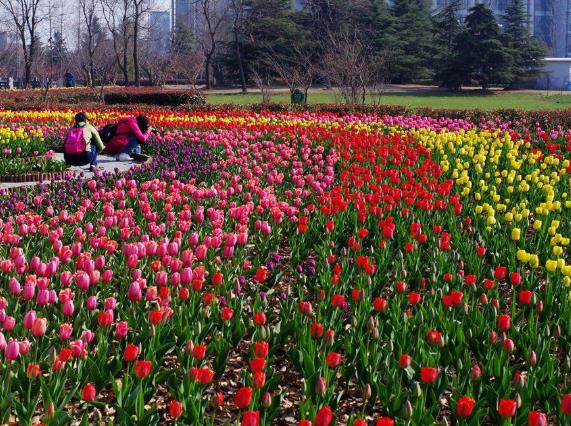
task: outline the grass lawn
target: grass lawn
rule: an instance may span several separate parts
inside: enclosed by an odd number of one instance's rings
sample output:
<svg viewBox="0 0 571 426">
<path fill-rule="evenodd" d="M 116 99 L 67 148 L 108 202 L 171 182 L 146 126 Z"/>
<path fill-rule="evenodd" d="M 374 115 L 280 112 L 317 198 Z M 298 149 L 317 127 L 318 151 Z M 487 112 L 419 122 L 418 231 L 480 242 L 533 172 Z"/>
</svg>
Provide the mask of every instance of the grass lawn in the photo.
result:
<svg viewBox="0 0 571 426">
<path fill-rule="evenodd" d="M 458 94 L 442 91 L 432 90 L 422 91 L 390 92 L 380 96 L 370 96 L 368 101 L 376 104 L 404 105 L 412 107 L 429 107 L 441 109 L 481 109 L 485 110 L 504 109 L 549 110 L 571 108 L 571 95 L 561 94 L 549 94 L 537 91 L 520 91 L 506 92 L 500 91 L 489 94 L 473 93 L 464 93 Z M 261 102 L 261 95 L 257 93 L 242 94 L 238 93 L 225 94 L 221 93 L 212 93 L 207 95 L 207 101 L 212 104 L 223 104 L 227 103 L 248 104 Z M 309 94 L 309 103 L 336 103 L 336 97 L 334 93 L 321 90 Z M 289 102 L 289 93 L 279 93 L 272 97 L 272 102 Z"/>
</svg>

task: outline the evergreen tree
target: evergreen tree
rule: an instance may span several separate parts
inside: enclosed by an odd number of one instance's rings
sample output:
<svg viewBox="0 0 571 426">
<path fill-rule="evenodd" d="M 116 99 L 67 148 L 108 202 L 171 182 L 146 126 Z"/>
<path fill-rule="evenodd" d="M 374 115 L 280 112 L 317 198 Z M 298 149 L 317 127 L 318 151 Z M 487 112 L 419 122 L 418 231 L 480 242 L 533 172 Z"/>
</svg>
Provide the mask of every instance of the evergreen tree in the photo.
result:
<svg viewBox="0 0 571 426">
<path fill-rule="evenodd" d="M 526 79 L 537 76 L 541 72 L 543 65 L 543 59 L 548 53 L 547 48 L 530 34 L 527 28 L 528 15 L 525 10 L 522 0 L 512 0 L 506 9 L 503 18 L 505 24 L 504 28 L 507 44 L 511 51 L 512 61 L 512 67 L 511 72 L 513 75 L 512 88 L 520 88 Z"/>
<path fill-rule="evenodd" d="M 430 62 L 433 54 L 432 35 L 432 24 L 428 7 L 424 0 L 395 0 L 391 9 L 394 23 L 391 30 L 392 44 L 388 60 L 391 79 L 396 82 L 408 82 L 424 80 L 431 78 Z"/>
<path fill-rule="evenodd" d="M 384 0 L 370 0 L 369 29 L 369 36 L 373 49 L 382 56 L 387 56 L 392 48 L 395 38 L 391 30 L 394 23 L 392 16 L 386 1 Z"/>
<path fill-rule="evenodd" d="M 471 79 L 478 81 L 484 91 L 492 84 L 504 84 L 509 83 L 513 80 L 511 50 L 504 45 L 502 32 L 491 10 L 483 4 L 479 4 L 470 9 L 470 13 L 466 18 L 466 31 L 461 34 L 458 39 L 457 58 L 463 61 L 464 68 Z"/>
<path fill-rule="evenodd" d="M 460 7 L 460 0 L 452 0 L 437 14 L 433 17 L 434 41 L 434 45 L 436 48 L 436 52 L 434 56 L 434 77 L 435 81 L 442 85 L 451 89 L 457 89 L 461 87 L 466 74 L 465 64 L 461 57 L 457 56 L 458 40 L 465 29 L 458 16 L 458 11 Z"/>
<path fill-rule="evenodd" d="M 177 24 L 174 31 L 172 40 L 171 45 L 171 49 L 172 53 L 177 54 L 189 54 L 195 50 L 195 38 L 191 30 L 187 25 Z"/>
<path fill-rule="evenodd" d="M 59 64 L 64 63 L 66 59 L 68 54 L 66 42 L 62 35 L 59 31 L 56 31 L 51 41 L 50 45 L 49 58 L 49 62 L 53 64 Z"/>
<path fill-rule="evenodd" d="M 255 67 L 261 71 L 265 68 L 264 57 L 270 55 L 276 58 L 288 58 L 293 47 L 302 45 L 305 38 L 304 29 L 295 21 L 291 0 L 245 0 L 245 7 L 243 32 L 244 38 L 239 43 L 245 70 Z M 231 59 L 229 65 L 236 70 L 235 59 Z"/>
</svg>

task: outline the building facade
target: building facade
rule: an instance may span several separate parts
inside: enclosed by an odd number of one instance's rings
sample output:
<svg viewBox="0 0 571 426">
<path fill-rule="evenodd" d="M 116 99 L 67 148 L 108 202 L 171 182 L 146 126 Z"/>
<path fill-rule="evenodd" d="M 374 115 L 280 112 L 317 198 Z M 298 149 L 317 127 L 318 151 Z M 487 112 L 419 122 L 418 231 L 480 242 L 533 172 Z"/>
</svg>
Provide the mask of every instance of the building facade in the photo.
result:
<svg viewBox="0 0 571 426">
<path fill-rule="evenodd" d="M 171 0 L 172 18 L 172 27 L 175 31 L 177 27 L 182 26 L 190 29 L 196 35 L 198 27 L 199 7 L 197 0 Z"/>
<path fill-rule="evenodd" d="M 149 11 L 149 33 L 150 47 L 153 52 L 160 54 L 164 54 L 168 53 L 170 45 L 171 25 L 171 14 L 169 10 L 164 11 Z"/>
</svg>

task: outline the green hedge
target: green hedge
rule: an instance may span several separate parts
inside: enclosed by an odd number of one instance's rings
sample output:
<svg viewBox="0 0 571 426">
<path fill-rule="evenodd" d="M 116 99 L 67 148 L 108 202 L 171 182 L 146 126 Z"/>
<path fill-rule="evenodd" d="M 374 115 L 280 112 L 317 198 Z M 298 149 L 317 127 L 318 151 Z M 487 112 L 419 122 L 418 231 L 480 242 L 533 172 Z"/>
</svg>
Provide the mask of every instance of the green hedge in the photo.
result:
<svg viewBox="0 0 571 426">
<path fill-rule="evenodd" d="M 189 106 L 202 106 L 206 104 L 206 100 L 201 94 L 194 92 L 162 92 L 150 91 L 148 92 L 114 92 L 106 94 L 104 98 L 106 104 L 111 105 L 136 104 L 142 104 L 158 106 L 172 106 L 172 107 L 184 105 Z"/>
</svg>

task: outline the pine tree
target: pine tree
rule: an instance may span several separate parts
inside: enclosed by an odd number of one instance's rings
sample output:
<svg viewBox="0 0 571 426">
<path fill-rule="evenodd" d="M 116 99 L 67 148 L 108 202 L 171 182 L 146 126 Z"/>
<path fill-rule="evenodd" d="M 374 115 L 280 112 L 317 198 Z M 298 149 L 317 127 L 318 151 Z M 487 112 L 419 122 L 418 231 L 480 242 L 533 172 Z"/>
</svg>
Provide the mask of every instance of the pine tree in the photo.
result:
<svg viewBox="0 0 571 426">
<path fill-rule="evenodd" d="M 373 49 L 379 54 L 383 56 L 387 56 L 394 45 L 394 36 L 391 31 L 394 24 L 391 13 L 385 0 L 370 0 L 370 17 L 369 22 L 370 28 L 370 38 Z"/>
<path fill-rule="evenodd" d="M 543 66 L 543 59 L 548 53 L 547 48 L 530 34 L 527 28 L 528 15 L 525 10 L 522 0 L 512 0 L 508 7 L 507 7 L 503 16 L 504 24 L 504 32 L 508 46 L 511 51 L 512 61 L 512 67 L 511 72 L 513 75 L 512 88 L 520 88 L 525 81 L 540 74 Z"/>
<path fill-rule="evenodd" d="M 299 46 L 303 44 L 305 36 L 304 30 L 295 22 L 291 0 L 246 0 L 244 33 L 245 39 L 241 41 L 241 47 L 242 56 L 246 69 L 256 66 L 258 68 L 264 68 L 263 60 L 266 55 L 271 55 L 276 58 L 287 58 L 294 46 Z"/>
<path fill-rule="evenodd" d="M 491 84 L 508 84 L 513 80 L 512 69 L 512 61 L 511 50 L 505 46 L 501 30 L 491 10 L 483 4 L 479 4 L 470 9 L 470 13 L 466 18 L 466 31 L 458 37 L 457 58 L 462 59 L 467 75 L 473 80 L 478 81 L 483 90 L 487 90 Z"/>
<path fill-rule="evenodd" d="M 434 40 L 434 44 L 436 51 L 433 64 L 435 81 L 442 85 L 451 89 L 456 89 L 460 88 L 465 78 L 465 68 L 464 61 L 457 54 L 457 46 L 459 37 L 465 30 L 465 26 L 461 22 L 458 15 L 458 11 L 460 7 L 460 0 L 452 0 L 437 14 L 433 17 Z"/>
<path fill-rule="evenodd" d="M 50 44 L 49 58 L 49 62 L 53 64 L 59 64 L 64 63 L 66 59 L 68 54 L 67 47 L 65 40 L 60 32 L 56 30 Z"/>
<path fill-rule="evenodd" d="M 190 28 L 186 25 L 181 24 L 177 23 L 173 36 L 171 44 L 171 52 L 175 54 L 188 54 L 194 51 L 195 47 L 195 38 Z"/>
<path fill-rule="evenodd" d="M 391 79 L 396 82 L 407 82 L 425 80 L 431 78 L 430 61 L 433 53 L 432 36 L 432 24 L 428 8 L 424 0 L 395 0 L 391 9 L 394 24 L 391 29 L 391 33 L 393 40 L 388 60 Z"/>
</svg>

